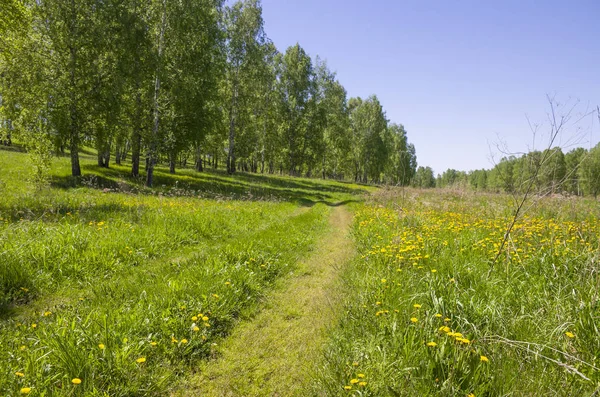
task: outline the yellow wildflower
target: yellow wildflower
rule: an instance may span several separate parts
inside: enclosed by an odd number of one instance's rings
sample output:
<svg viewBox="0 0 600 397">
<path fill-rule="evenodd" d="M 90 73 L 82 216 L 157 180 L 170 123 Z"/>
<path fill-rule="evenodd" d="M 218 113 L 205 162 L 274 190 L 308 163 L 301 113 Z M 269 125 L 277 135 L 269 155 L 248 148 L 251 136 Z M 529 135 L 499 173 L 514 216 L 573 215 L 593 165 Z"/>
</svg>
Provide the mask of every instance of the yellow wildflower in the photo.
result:
<svg viewBox="0 0 600 397">
<path fill-rule="evenodd" d="M 409 320 L 413 323 L 417 323 L 418 321 L 418 319 L 414 317 L 413 317 Z"/>
<path fill-rule="evenodd" d="M 430 347 L 433 347 L 437 346 L 437 343 L 432 341 L 430 343 L 429 341 L 426 345 Z"/>
<path fill-rule="evenodd" d="M 143 363 L 147 360 L 146 359 L 145 357 L 138 357 L 140 358 L 136 359 L 136 362 L 139 363 Z"/>
<path fill-rule="evenodd" d="M 489 359 L 485 356 L 481 355 L 480 357 L 480 361 L 483 362 L 489 362 Z"/>
<path fill-rule="evenodd" d="M 575 338 L 575 335 L 571 332 L 567 331 L 566 333 L 565 331 L 565 335 L 569 338 Z"/>
<path fill-rule="evenodd" d="M 15 372 L 15 375 L 19 377 L 23 377 L 25 376 L 24 373 L 20 372 Z"/>
<path fill-rule="evenodd" d="M 25 388 L 21 388 L 20 391 L 21 394 L 28 394 L 30 393 L 32 389 L 29 387 L 23 387 Z"/>
<path fill-rule="evenodd" d="M 80 382 L 82 382 L 80 378 L 73 378 L 72 381 L 73 384 L 78 385 L 82 383 Z"/>
</svg>

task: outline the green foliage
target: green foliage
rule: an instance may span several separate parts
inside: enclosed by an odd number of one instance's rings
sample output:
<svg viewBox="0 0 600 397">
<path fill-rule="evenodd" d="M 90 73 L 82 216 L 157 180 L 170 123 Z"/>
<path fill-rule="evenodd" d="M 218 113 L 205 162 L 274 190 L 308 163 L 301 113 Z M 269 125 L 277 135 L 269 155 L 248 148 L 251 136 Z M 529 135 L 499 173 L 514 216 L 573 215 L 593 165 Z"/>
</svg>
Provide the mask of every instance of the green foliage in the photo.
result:
<svg viewBox="0 0 600 397">
<path fill-rule="evenodd" d="M 340 201 L 359 199 L 363 189 L 346 184 L 243 174 L 228 176 L 222 172 L 197 173 L 188 169 L 176 177 L 160 166 L 155 171 L 156 190 L 145 189 L 136 179 L 130 179 L 126 166 L 114 166 L 111 170 L 95 166 L 95 157 L 82 155 L 82 167 L 88 176 L 83 178 L 83 186 L 73 189 L 68 158 L 58 159 L 50 170 L 50 188 L 39 192 L 21 183 L 26 154 L 3 150 L 1 158 L 6 185 L 0 205 L 0 285 L 0 395 L 15 395 L 24 387 L 32 387 L 32 393 L 50 395 L 113 395 L 118 396 L 168 394 L 174 380 L 211 355 L 212 345 L 228 334 L 241 317 L 251 314 L 277 279 L 296 269 L 298 260 L 326 230 L 330 206 Z M 77 377 L 82 384 L 71 383 Z"/>
<path fill-rule="evenodd" d="M 511 216 L 508 196 L 482 196 L 427 191 L 409 192 L 410 200 L 405 200 L 406 192 L 381 194 L 356 214 L 354 232 L 359 251 L 356 260 L 344 275 L 346 309 L 339 326 L 332 332 L 315 391 L 334 396 L 351 393 L 364 396 L 430 396 L 505 395 L 517 392 L 522 395 L 551 395 L 565 396 L 593 394 L 600 382 L 597 283 L 595 265 L 598 259 L 598 209 L 593 201 L 545 198 L 517 224 L 500 258 L 501 264 L 490 274 L 488 264 L 496 255 Z"/>
<path fill-rule="evenodd" d="M 579 177 L 584 187 L 586 193 L 593 195 L 596 198 L 600 192 L 600 144 L 598 144 L 585 155 L 583 155 L 579 170 Z"/>
</svg>

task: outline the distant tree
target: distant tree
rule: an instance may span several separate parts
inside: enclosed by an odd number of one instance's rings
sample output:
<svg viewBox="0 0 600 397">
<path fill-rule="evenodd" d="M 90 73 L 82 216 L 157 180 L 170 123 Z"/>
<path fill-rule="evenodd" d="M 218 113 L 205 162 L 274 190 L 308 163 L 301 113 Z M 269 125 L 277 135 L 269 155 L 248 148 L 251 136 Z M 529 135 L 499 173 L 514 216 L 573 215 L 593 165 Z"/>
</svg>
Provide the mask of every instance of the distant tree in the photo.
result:
<svg viewBox="0 0 600 397">
<path fill-rule="evenodd" d="M 593 148 L 592 148 L 582 161 L 579 170 L 579 176 L 586 193 L 593 195 L 596 199 L 600 191 L 600 143 Z"/>
<path fill-rule="evenodd" d="M 569 193 L 579 195 L 583 194 L 579 176 L 579 168 L 581 163 L 583 159 L 587 154 L 587 150 L 583 148 L 577 148 L 572 150 L 565 154 L 565 160 L 566 172 L 564 185 L 564 189 Z"/>
<path fill-rule="evenodd" d="M 429 167 L 419 166 L 417 170 L 413 179 L 412 186 L 420 188 L 432 188 L 436 187 L 436 179 L 433 170 Z"/>
</svg>

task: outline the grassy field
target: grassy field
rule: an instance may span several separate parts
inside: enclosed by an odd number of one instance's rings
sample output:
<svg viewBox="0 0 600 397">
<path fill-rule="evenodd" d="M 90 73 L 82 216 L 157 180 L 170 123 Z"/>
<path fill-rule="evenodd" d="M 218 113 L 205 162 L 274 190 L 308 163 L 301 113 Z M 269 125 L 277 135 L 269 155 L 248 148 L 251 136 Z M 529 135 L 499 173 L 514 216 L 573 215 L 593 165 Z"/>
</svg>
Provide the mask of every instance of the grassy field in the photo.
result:
<svg viewBox="0 0 600 397">
<path fill-rule="evenodd" d="M 313 249 L 316 240 L 328 231 L 328 218 L 332 205 L 361 199 L 364 189 L 354 185 L 242 174 L 231 177 L 215 170 L 201 174 L 186 169 L 174 176 L 159 168 L 156 174 L 156 190 L 143 189 L 139 181 L 128 179 L 128 167 L 113 167 L 107 170 L 96 167 L 91 156 L 84 159 L 84 178 L 78 185 L 68 176 L 68 162 L 64 157 L 55 161 L 48 189 L 37 191 L 24 182 L 29 172 L 26 154 L 3 150 L 0 154 L 1 190 L 0 219 L 0 395 L 97 395 L 124 396 L 166 394 L 177 378 L 185 377 L 198 362 L 210 357 L 215 343 L 226 337 L 239 319 L 251 317 L 276 280 L 294 270 L 299 259 Z"/>
<path fill-rule="evenodd" d="M 563 198 L 533 200 L 523 219 L 519 220 L 499 259 L 494 263 L 511 215 L 512 202 L 510 197 L 444 192 L 397 191 L 378 194 L 355 215 L 354 232 L 360 254 L 344 275 L 347 299 L 346 308 L 339 327 L 332 333 L 315 393 L 325 390 L 327 395 L 396 396 L 436 395 L 445 396 L 595 396 L 600 390 L 600 284 L 599 263 L 600 207 L 598 202 Z"/>
<path fill-rule="evenodd" d="M 369 188 L 351 184 L 296 178 L 183 170 L 174 175 L 158 167 L 155 189 L 142 188 L 142 181 L 129 178 L 127 165 L 98 169 L 91 153 L 83 157 L 84 176 L 79 182 L 69 177 L 68 158 L 55 159 L 48 187 L 37 191 L 26 181 L 31 169 L 24 153 L 0 149 L 0 395 L 78 396 L 238 395 L 393 396 L 590 396 L 600 394 L 600 280 L 599 267 L 600 206 L 597 201 L 562 197 L 531 199 L 502 250 L 498 253 L 514 209 L 512 197 L 461 192 Z"/>
</svg>

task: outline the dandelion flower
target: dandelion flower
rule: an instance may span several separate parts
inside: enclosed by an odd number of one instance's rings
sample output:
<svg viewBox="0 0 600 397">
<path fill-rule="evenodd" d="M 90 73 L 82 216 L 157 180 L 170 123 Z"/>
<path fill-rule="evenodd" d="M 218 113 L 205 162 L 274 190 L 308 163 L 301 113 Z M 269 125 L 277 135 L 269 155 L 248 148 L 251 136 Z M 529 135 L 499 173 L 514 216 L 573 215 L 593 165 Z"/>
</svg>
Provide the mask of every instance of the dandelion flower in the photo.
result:
<svg viewBox="0 0 600 397">
<path fill-rule="evenodd" d="M 198 319 L 198 317 L 197 316 L 193 316 L 192 319 L 192 321 L 197 321 Z"/>
<path fill-rule="evenodd" d="M 362 386 L 363 387 L 367 385 L 367 382 L 365 381 L 361 381 L 360 383 L 359 381 L 359 386 Z"/>
<path fill-rule="evenodd" d="M 485 356 L 481 355 L 480 357 L 480 361 L 483 362 L 489 362 L 489 359 Z"/>
<path fill-rule="evenodd" d="M 344 386 L 344 389 L 346 390 L 350 390 L 353 388 L 351 387 L 353 386 L 348 385 Z"/>
<path fill-rule="evenodd" d="M 437 343 L 432 341 L 430 343 L 429 341 L 426 345 L 430 347 L 433 347 L 437 346 Z"/>
<path fill-rule="evenodd" d="M 413 323 L 417 323 L 418 321 L 418 319 L 414 317 L 413 317 L 409 320 Z"/>
<path fill-rule="evenodd" d="M 36 328 L 37 327 L 37 323 L 36 325 L 35 323 L 31 325 L 31 328 Z"/>
<path fill-rule="evenodd" d="M 436 314 L 435 315 L 436 318 L 441 318 L 442 316 L 443 315 L 438 313 Z"/>
<path fill-rule="evenodd" d="M 355 378 L 353 379 L 351 379 L 350 382 L 351 384 L 355 384 L 359 383 L 359 380 Z"/>
<path fill-rule="evenodd" d="M 210 319 L 206 316 L 203 316 L 202 319 L 202 321 L 206 322 Z"/>
<path fill-rule="evenodd" d="M 195 332 L 197 332 L 201 329 L 197 326 L 193 326 L 192 330 Z"/>
<path fill-rule="evenodd" d="M 21 388 L 20 391 L 21 394 L 28 394 L 30 393 L 32 389 L 29 387 L 23 387 L 25 388 Z"/>
<path fill-rule="evenodd" d="M 419 309 L 423 306 L 420 304 L 414 304 L 413 307 L 417 309 Z"/>
<path fill-rule="evenodd" d="M 445 317 L 444 322 L 449 322 L 452 320 L 450 318 L 446 318 Z"/>
<path fill-rule="evenodd" d="M 157 344 L 157 342 L 153 341 L 151 342 L 150 343 L 151 346 L 156 346 Z"/>
<path fill-rule="evenodd" d="M 105 350 L 105 345 L 101 343 L 98 345 L 99 349 L 103 350 L 104 348 Z"/>
<path fill-rule="evenodd" d="M 145 357 L 141 357 L 135 360 L 137 361 L 135 362 L 139 363 L 143 363 L 147 360 L 146 359 Z"/>
<path fill-rule="evenodd" d="M 188 342 L 188 340 L 186 339 L 182 339 L 181 342 L 183 344 L 187 344 Z"/>
<path fill-rule="evenodd" d="M 360 373 L 356 375 L 358 376 L 356 377 L 361 378 L 365 378 L 365 374 Z"/>
<path fill-rule="evenodd" d="M 355 361 L 355 363 L 354 361 L 352 365 L 356 367 L 357 365 L 358 367 L 359 363 Z"/>
<path fill-rule="evenodd" d="M 381 281 L 382 283 L 386 283 L 388 281 L 384 278 L 382 278 Z"/>
<path fill-rule="evenodd" d="M 78 385 L 82 383 L 80 382 L 82 382 L 80 378 L 73 378 L 72 381 L 73 384 Z"/>
<path fill-rule="evenodd" d="M 24 373 L 20 372 L 15 372 L 15 375 L 19 377 L 23 377 L 25 376 Z"/>
<path fill-rule="evenodd" d="M 569 338 L 573 338 L 576 336 L 571 332 L 567 331 L 566 333 L 565 331 L 565 335 Z"/>
</svg>

